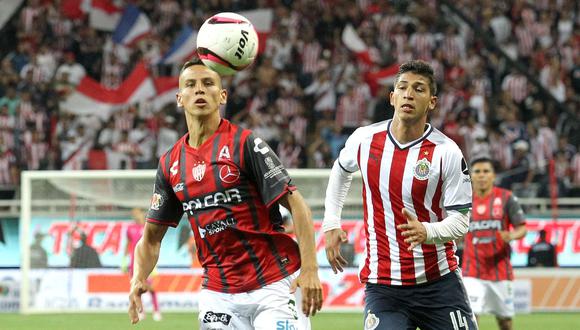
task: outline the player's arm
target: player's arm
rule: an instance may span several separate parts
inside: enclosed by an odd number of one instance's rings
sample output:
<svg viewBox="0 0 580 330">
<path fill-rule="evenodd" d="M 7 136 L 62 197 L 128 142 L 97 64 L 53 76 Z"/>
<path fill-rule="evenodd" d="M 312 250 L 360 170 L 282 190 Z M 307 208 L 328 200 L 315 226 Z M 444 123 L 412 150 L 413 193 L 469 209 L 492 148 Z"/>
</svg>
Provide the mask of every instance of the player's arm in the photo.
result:
<svg viewBox="0 0 580 330">
<path fill-rule="evenodd" d="M 167 230 L 168 226 L 176 227 L 183 214 L 182 205 L 175 195 L 171 186 L 166 178 L 166 174 L 169 169 L 169 160 L 166 153 L 160 160 L 154 187 L 154 191 L 149 210 L 146 217 L 147 221 L 145 225 L 143 235 L 135 247 L 134 256 L 133 276 L 131 280 L 131 286 L 129 298 L 129 314 L 131 322 L 134 324 L 139 321 L 139 315 L 143 310 L 141 299 L 141 295 L 148 290 L 149 286 L 146 281 L 157 263 L 159 256 L 161 242 Z"/>
<path fill-rule="evenodd" d="M 509 242 L 513 240 L 518 240 L 524 237 L 527 233 L 527 229 L 525 224 L 520 224 L 522 225 L 515 226 L 513 230 L 500 232 L 502 238 L 505 242 Z"/>
<path fill-rule="evenodd" d="M 347 262 L 340 253 L 340 245 L 347 242 L 346 232 L 342 231 L 340 224 L 342 209 L 352 181 L 352 174 L 360 169 L 359 168 L 357 156 L 360 148 L 361 140 L 366 133 L 364 129 L 359 128 L 348 138 L 343 149 L 341 150 L 338 158 L 334 163 L 330 174 L 325 197 L 325 210 L 322 228 L 325 235 L 325 246 L 327 258 L 334 272 L 343 271 L 343 267 L 347 266 Z"/>
<path fill-rule="evenodd" d="M 139 315 L 143 310 L 141 299 L 141 295 L 147 291 L 148 286 L 146 281 L 157 263 L 159 256 L 161 242 L 166 232 L 168 227 L 164 225 L 160 225 L 152 223 L 146 223 L 143 236 L 136 245 L 134 255 L 134 274 L 131 280 L 131 288 L 129 298 L 130 301 L 129 314 L 133 325 L 139 321 Z"/>
<path fill-rule="evenodd" d="M 280 204 L 288 209 L 292 215 L 294 225 L 294 229 L 298 242 L 301 259 L 301 266 L 299 278 L 293 283 L 292 292 L 298 286 L 301 288 L 303 299 L 302 305 L 305 316 L 314 315 L 321 309 L 323 300 L 322 293 L 322 287 L 318 275 L 318 266 L 316 256 L 316 251 L 314 237 L 314 227 L 310 210 L 301 194 L 296 190 L 286 194 L 279 199 Z"/>
<path fill-rule="evenodd" d="M 410 244 L 408 249 L 411 250 L 416 246 L 422 244 L 440 244 L 459 239 L 465 235 L 469 228 L 469 217 L 470 209 L 452 210 L 447 210 L 447 217 L 441 221 L 433 223 L 427 222 L 420 222 L 414 214 L 405 208 L 403 208 L 402 213 L 407 219 L 407 223 L 397 226 L 397 229 L 402 230 L 402 236 L 405 237 L 405 242 Z"/>
<path fill-rule="evenodd" d="M 513 230 L 500 231 L 500 235 L 505 242 L 509 242 L 513 240 L 518 240 L 522 238 L 527 234 L 527 230 L 525 222 L 524 212 L 519 203 L 517 197 L 512 194 L 508 197 L 505 207 L 510 222 L 513 226 Z"/>
<path fill-rule="evenodd" d="M 247 137 L 244 149 L 243 169 L 253 177 L 261 196 L 262 200 L 267 207 L 279 207 L 274 203 L 277 201 L 291 212 L 294 223 L 295 231 L 298 241 L 301 258 L 301 268 L 299 277 L 292 284 L 291 291 L 295 290 L 298 285 L 302 291 L 302 305 L 303 311 L 306 315 L 315 314 L 322 306 L 322 287 L 318 275 L 318 266 L 316 260 L 316 253 L 314 241 L 314 229 L 309 208 L 306 204 L 301 194 L 290 183 L 291 179 L 278 157 L 262 139 L 251 134 Z"/>
<path fill-rule="evenodd" d="M 445 218 L 438 222 L 429 222 L 428 219 L 417 220 L 417 216 L 407 209 L 403 207 L 402 212 L 407 219 L 407 224 L 397 225 L 397 229 L 402 230 L 402 235 L 410 245 L 408 249 L 411 250 L 416 246 L 424 243 L 429 244 L 440 244 L 461 238 L 469 231 L 469 219 L 471 207 L 472 193 L 471 183 L 468 166 L 459 148 L 455 145 L 450 145 L 448 150 L 441 160 L 441 172 L 443 183 L 441 188 L 443 195 L 445 208 L 447 213 Z"/>
<path fill-rule="evenodd" d="M 347 263 L 346 259 L 340 254 L 340 246 L 347 241 L 346 233 L 341 228 L 341 215 L 345 200 L 352 181 L 352 173 L 342 169 L 338 160 L 335 161 L 330 174 L 325 197 L 325 210 L 322 228 L 325 235 L 326 255 L 330 265 L 336 275 L 338 271 L 342 272 Z"/>
</svg>

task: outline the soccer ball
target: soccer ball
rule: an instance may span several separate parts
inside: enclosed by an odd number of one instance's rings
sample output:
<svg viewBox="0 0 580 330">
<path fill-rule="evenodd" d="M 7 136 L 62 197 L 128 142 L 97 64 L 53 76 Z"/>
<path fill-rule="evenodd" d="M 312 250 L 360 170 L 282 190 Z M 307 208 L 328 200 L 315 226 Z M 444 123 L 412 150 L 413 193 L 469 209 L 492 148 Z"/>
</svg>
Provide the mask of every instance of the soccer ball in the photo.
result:
<svg viewBox="0 0 580 330">
<path fill-rule="evenodd" d="M 257 55 L 258 47 L 258 36 L 251 22 L 246 18 L 238 14 L 229 12 L 225 12 L 216 14 L 205 21 L 198 32 L 197 39 L 197 53 L 204 64 L 221 75 L 230 75 L 242 70 L 252 64 Z"/>
</svg>

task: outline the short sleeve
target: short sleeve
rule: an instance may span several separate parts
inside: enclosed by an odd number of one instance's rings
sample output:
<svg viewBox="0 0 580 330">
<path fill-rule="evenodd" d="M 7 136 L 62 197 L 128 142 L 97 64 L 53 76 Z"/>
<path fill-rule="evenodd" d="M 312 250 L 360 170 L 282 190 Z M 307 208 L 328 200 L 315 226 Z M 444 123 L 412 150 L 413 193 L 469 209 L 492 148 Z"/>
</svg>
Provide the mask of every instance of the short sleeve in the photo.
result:
<svg viewBox="0 0 580 330">
<path fill-rule="evenodd" d="M 276 154 L 272 150 L 267 143 L 260 138 L 250 134 L 247 138 L 244 148 L 244 169 L 253 179 L 261 196 L 262 202 L 269 207 L 282 196 L 289 191 L 295 190 L 295 187 L 290 184 L 291 179 L 287 171 Z"/>
<path fill-rule="evenodd" d="M 442 172 L 443 176 L 442 189 L 444 196 L 444 202 L 443 204 L 446 210 L 460 210 L 472 207 L 472 189 L 469 168 L 458 146 L 454 144 L 440 146 L 444 148 L 444 154 L 442 160 Z"/>
<path fill-rule="evenodd" d="M 153 194 L 151 200 L 150 206 L 147 215 L 147 222 L 148 222 L 175 227 L 177 226 L 183 214 L 183 207 L 173 191 L 165 176 L 160 163 L 157 170 L 157 171 Z"/>
<path fill-rule="evenodd" d="M 510 194 L 506 203 L 506 209 L 509 219 L 510 223 L 514 226 L 518 226 L 524 224 L 525 224 L 525 219 L 523 210 L 518 201 L 517 197 L 512 194 Z"/>
<path fill-rule="evenodd" d="M 358 157 L 359 149 L 361 141 L 361 130 L 357 129 L 347 140 L 344 148 L 340 152 L 338 159 L 338 163 L 342 169 L 348 172 L 353 173 L 359 170 Z"/>
</svg>

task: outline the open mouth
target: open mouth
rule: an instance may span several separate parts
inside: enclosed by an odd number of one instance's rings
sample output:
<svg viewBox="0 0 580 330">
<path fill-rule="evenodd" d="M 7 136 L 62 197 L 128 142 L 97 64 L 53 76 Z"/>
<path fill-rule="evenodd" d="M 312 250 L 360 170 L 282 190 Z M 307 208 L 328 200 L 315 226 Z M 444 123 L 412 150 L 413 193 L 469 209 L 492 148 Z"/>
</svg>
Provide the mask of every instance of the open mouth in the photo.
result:
<svg viewBox="0 0 580 330">
<path fill-rule="evenodd" d="M 201 98 L 200 98 L 196 100 L 195 103 L 197 105 L 206 105 L 207 103 L 207 101 Z"/>
</svg>

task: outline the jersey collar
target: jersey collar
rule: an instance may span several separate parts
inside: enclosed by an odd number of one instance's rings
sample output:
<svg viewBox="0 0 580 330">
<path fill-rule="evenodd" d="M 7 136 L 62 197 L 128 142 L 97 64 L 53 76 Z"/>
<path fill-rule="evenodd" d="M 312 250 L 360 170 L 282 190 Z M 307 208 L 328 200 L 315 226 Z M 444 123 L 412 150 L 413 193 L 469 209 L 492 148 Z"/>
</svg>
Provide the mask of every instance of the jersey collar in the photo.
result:
<svg viewBox="0 0 580 330">
<path fill-rule="evenodd" d="M 416 140 L 403 144 L 399 143 L 393 135 L 391 134 L 390 129 L 392 121 L 392 119 L 388 121 L 387 126 L 387 134 L 392 143 L 399 149 L 405 149 L 410 148 L 420 143 L 427 138 L 427 137 L 433 130 L 433 126 L 428 123 L 426 123 L 424 132 L 422 136 Z"/>
</svg>

